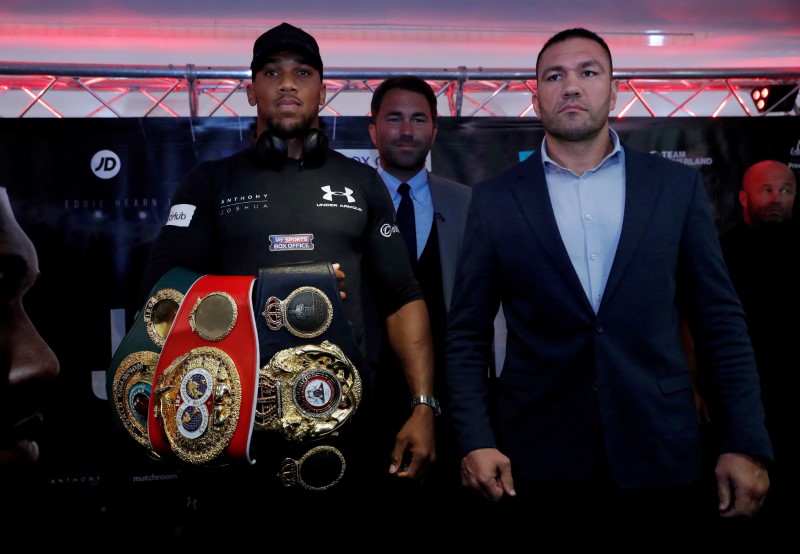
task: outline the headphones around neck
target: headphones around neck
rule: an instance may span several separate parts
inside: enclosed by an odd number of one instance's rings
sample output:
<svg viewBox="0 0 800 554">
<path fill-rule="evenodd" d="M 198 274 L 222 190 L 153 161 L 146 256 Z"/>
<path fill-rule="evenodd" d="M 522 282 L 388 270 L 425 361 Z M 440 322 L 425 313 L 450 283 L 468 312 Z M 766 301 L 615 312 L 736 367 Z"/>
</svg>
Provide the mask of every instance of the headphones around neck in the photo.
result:
<svg viewBox="0 0 800 554">
<path fill-rule="evenodd" d="M 288 146 L 286 140 L 265 131 L 255 140 L 254 149 L 257 157 L 267 168 L 278 169 L 282 168 L 288 156 Z M 310 128 L 302 138 L 302 161 L 304 167 L 319 166 L 324 162 L 328 147 L 328 139 L 324 132 L 317 128 Z"/>
</svg>

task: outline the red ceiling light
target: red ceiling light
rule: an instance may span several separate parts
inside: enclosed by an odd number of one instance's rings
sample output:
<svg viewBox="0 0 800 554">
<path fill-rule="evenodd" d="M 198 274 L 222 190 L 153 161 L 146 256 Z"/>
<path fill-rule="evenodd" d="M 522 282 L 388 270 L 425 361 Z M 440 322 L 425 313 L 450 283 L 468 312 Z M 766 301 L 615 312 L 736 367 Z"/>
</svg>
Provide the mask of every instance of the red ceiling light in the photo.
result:
<svg viewBox="0 0 800 554">
<path fill-rule="evenodd" d="M 751 96 L 759 113 L 772 112 L 786 112 L 793 111 L 798 93 L 798 85 L 786 84 L 788 85 L 769 85 L 751 89 Z"/>
</svg>

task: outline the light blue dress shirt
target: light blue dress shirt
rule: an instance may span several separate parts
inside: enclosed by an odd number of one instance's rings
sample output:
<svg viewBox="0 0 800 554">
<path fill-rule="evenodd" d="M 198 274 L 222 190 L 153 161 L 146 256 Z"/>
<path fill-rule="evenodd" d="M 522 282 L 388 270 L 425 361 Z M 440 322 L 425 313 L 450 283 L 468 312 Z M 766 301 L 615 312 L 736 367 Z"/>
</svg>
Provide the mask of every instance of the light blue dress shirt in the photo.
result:
<svg viewBox="0 0 800 554">
<path fill-rule="evenodd" d="M 407 182 L 411 190 L 410 195 L 413 201 L 414 209 L 417 245 L 417 256 L 421 256 L 431 231 L 434 215 L 434 208 L 429 186 L 427 180 L 428 176 L 427 169 L 423 168 L 420 172 Z M 396 212 L 402 197 L 397 190 L 402 182 L 387 172 L 379 165 L 378 172 L 382 178 L 393 200 Z"/>
<path fill-rule="evenodd" d="M 594 168 L 581 175 L 562 167 L 547 155 L 546 140 L 542 141 L 542 157 L 549 195 L 561 237 L 584 290 L 596 314 L 600 306 L 619 240 L 622 224 L 625 200 L 625 166 L 624 151 L 620 146 L 618 134 L 610 128 L 610 137 L 614 146 L 612 151 Z"/>
</svg>

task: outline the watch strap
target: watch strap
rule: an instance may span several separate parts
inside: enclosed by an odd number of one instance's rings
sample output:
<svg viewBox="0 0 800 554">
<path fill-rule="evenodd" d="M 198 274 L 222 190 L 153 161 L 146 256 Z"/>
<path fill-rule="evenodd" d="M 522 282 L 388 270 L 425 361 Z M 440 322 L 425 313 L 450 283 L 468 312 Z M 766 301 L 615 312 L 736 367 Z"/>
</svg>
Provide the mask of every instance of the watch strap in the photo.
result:
<svg viewBox="0 0 800 554">
<path fill-rule="evenodd" d="M 441 415 L 441 409 L 438 400 L 434 396 L 430 395 L 420 395 L 413 398 L 411 403 L 411 407 L 412 411 L 417 405 L 424 404 L 428 406 L 433 410 L 435 415 L 437 416 Z"/>
</svg>

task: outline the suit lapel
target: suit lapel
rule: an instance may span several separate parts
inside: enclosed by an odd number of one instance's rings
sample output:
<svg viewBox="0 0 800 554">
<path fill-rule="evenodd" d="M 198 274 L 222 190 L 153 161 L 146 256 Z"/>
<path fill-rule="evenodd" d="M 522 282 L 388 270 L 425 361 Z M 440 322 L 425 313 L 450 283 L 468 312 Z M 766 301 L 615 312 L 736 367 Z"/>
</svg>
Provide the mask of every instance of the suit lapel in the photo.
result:
<svg viewBox="0 0 800 554">
<path fill-rule="evenodd" d="M 428 182 L 434 208 L 434 217 L 433 224 L 437 230 L 443 288 L 446 311 L 449 312 L 456 269 L 458 249 L 460 245 L 464 227 L 464 215 L 460 209 L 451 209 L 456 203 L 452 197 L 452 191 L 447 187 L 442 185 L 435 176 L 428 173 Z M 442 217 L 437 217 L 438 213 Z"/>
<path fill-rule="evenodd" d="M 579 279 L 573 267 L 560 235 L 548 191 L 542 163 L 541 150 L 537 150 L 528 159 L 518 166 L 516 175 L 517 179 L 512 185 L 512 192 L 534 237 L 556 268 L 560 275 L 588 309 L 592 310 Z"/>
<path fill-rule="evenodd" d="M 626 169 L 625 202 L 623 221 L 620 238 L 603 297 L 602 306 L 611 295 L 618 284 L 640 243 L 645 232 L 657 199 L 661 184 L 661 176 L 650 170 L 650 164 L 646 156 L 640 152 L 625 148 Z"/>
</svg>

